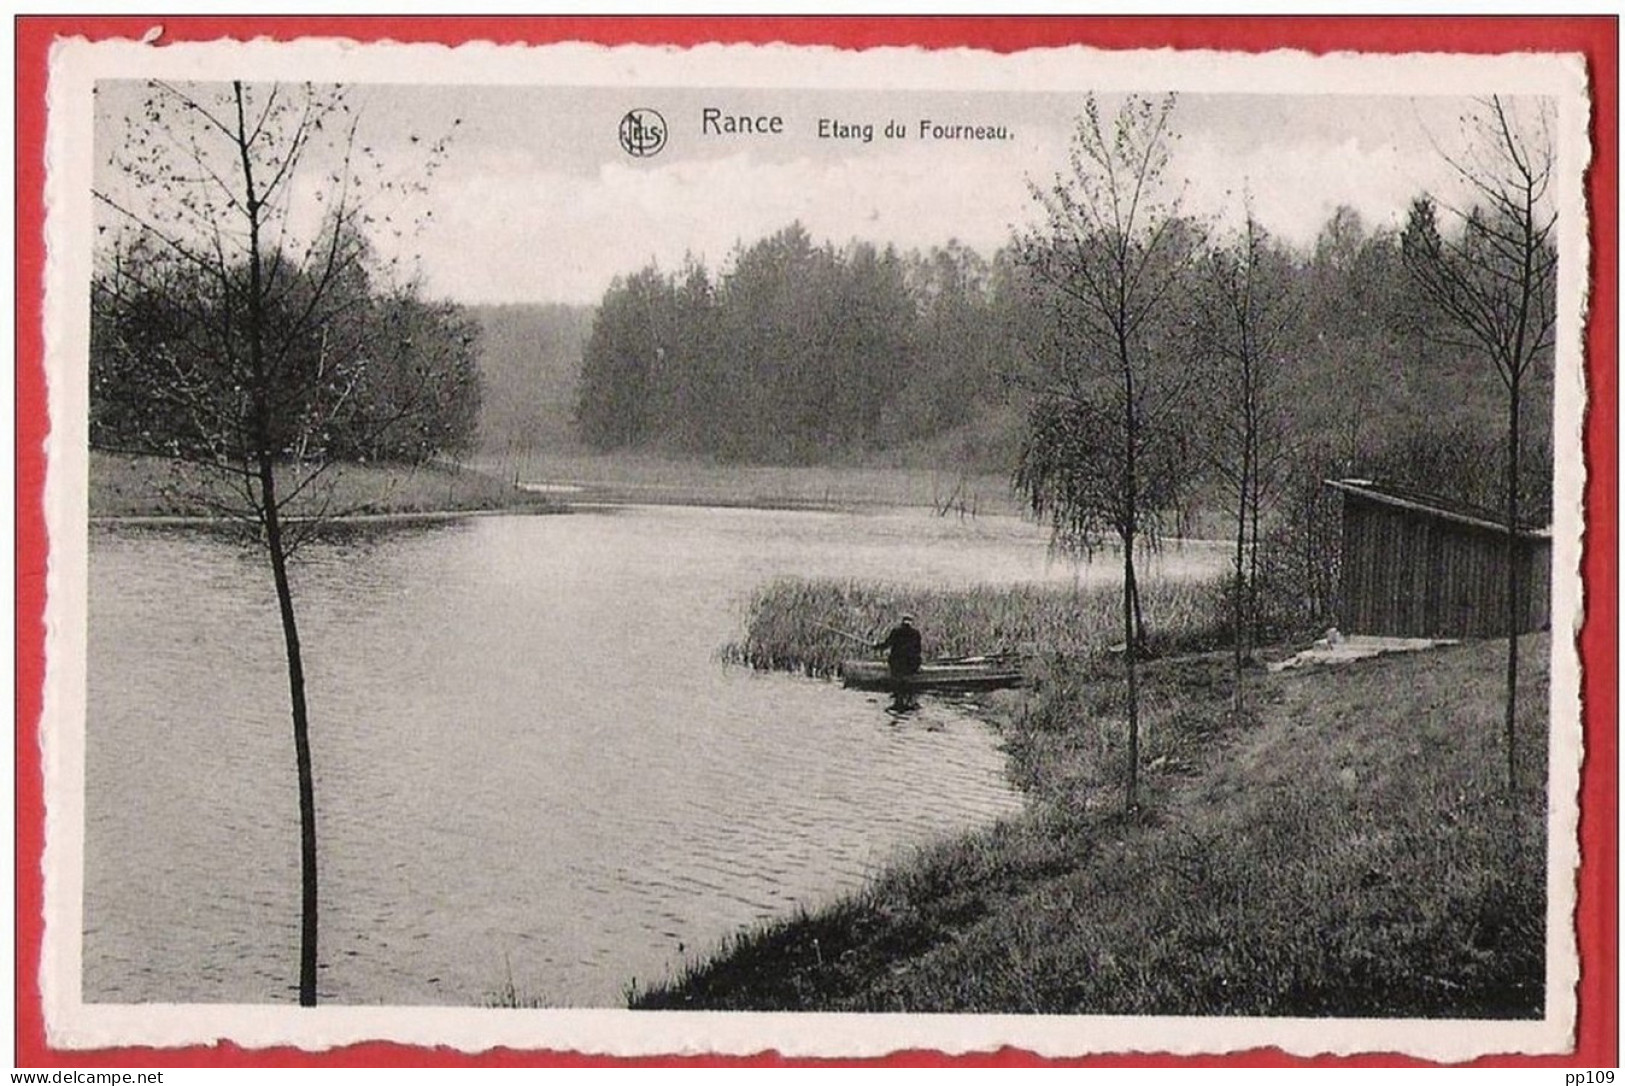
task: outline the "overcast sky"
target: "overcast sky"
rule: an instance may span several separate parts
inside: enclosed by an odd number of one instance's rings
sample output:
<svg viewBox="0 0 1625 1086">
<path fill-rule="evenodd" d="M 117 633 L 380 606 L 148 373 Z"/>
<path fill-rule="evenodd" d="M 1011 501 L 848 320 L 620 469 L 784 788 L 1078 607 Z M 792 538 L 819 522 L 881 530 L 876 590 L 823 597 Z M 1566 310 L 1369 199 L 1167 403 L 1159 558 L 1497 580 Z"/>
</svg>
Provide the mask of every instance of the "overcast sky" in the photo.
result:
<svg viewBox="0 0 1625 1086">
<path fill-rule="evenodd" d="M 613 277 L 654 261 L 671 270 L 690 253 L 717 270 L 734 250 L 799 219 L 818 241 L 863 239 L 921 249 L 956 239 L 989 253 L 1035 217 L 1026 179 L 1048 180 L 1065 165 L 1069 135 L 1084 99 L 1070 94 L 473 87 L 359 86 L 360 141 L 408 171 L 421 161 L 426 140 L 450 133 L 450 148 L 426 198 L 432 222 L 412 242 L 429 293 L 462 302 L 596 302 Z M 1454 191 L 1436 145 L 1454 149 L 1467 100 L 1448 98 L 1184 94 L 1173 115 L 1180 137 L 1170 172 L 1185 183 L 1185 207 L 1192 212 L 1233 222 L 1245 189 L 1266 226 L 1295 243 L 1309 243 L 1337 205 L 1352 205 L 1372 227 L 1399 225 L 1409 200 L 1422 190 Z M 112 184 L 102 165 L 123 135 L 123 117 L 140 99 L 136 83 L 99 86 L 96 135 L 99 186 Z M 617 138 L 621 118 L 634 107 L 658 110 L 670 133 L 660 153 L 639 159 L 624 152 Z M 778 134 L 735 135 L 705 129 L 707 109 L 724 116 L 781 117 Z M 1010 138 L 986 140 L 921 139 L 921 120 L 951 125 L 1003 126 Z M 873 127 L 872 141 L 834 138 L 836 124 Z M 889 121 L 901 122 L 906 138 L 885 138 Z"/>
</svg>

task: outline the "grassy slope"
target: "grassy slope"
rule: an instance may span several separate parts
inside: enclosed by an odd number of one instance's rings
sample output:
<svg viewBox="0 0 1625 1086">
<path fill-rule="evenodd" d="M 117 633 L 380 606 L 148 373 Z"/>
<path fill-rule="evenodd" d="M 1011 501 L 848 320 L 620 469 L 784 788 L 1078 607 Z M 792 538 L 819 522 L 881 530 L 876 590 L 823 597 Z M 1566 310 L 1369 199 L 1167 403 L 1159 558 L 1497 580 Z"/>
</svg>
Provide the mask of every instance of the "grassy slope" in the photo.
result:
<svg viewBox="0 0 1625 1086">
<path fill-rule="evenodd" d="M 1146 694 L 1147 769 L 1140 814 L 1121 815 L 1116 682 L 1098 671 L 1056 676 L 1046 697 L 1012 706 L 1006 726 L 1015 771 L 1034 799 L 1023 817 L 907 857 L 862 893 L 820 912 L 745 934 L 668 987 L 637 996 L 634 1006 L 841 1010 L 1387 1016 L 1538 1016 L 1543 999 L 1546 634 L 1528 638 L 1520 715 L 1521 789 L 1506 800 L 1499 700 L 1504 641 L 1366 661 L 1339 670 L 1253 675 L 1253 712 L 1238 720 L 1227 716 L 1228 680 L 1219 658 L 1149 666 Z"/>
<path fill-rule="evenodd" d="M 515 490 L 508 482 L 478 471 L 435 465 L 340 465 L 323 476 L 322 482 L 294 501 L 289 512 L 296 516 L 316 512 L 324 501 L 328 512 L 338 514 L 406 514 L 510 508 L 547 509 L 553 505 L 547 499 Z M 213 510 L 203 495 L 220 490 L 222 480 L 192 466 L 144 457 L 135 457 L 92 451 L 89 469 L 89 510 L 91 516 L 209 516 Z M 279 479 L 283 487 L 289 486 L 294 476 L 286 469 Z"/>
</svg>

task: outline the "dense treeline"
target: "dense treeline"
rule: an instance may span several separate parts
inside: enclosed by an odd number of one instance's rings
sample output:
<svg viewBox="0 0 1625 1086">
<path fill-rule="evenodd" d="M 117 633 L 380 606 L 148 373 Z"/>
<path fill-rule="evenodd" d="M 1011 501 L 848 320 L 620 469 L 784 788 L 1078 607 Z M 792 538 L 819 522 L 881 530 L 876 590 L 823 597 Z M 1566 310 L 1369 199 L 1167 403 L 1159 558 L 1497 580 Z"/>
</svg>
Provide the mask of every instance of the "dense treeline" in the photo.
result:
<svg viewBox="0 0 1625 1086">
<path fill-rule="evenodd" d="M 978 406 L 997 396 L 1000 369 L 1011 357 L 1008 266 L 953 243 L 923 256 L 857 242 L 843 249 L 816 244 L 798 223 L 736 253 L 730 267 L 719 274 L 694 261 L 672 275 L 651 266 L 616 280 L 604 297 L 585 352 L 577 419 L 583 441 L 594 448 L 654 447 L 745 462 L 816 463 L 845 452 L 895 446 L 949 431 L 970 421 Z"/>
<path fill-rule="evenodd" d="M 268 442 L 288 459 L 386 460 L 416 463 L 471 447 L 480 415 L 479 328 L 457 305 L 425 300 L 412 288 L 383 286 L 359 258 L 323 281 L 313 269 L 268 260 L 259 272 L 265 322 L 281 331 L 259 364 L 277 373 Z M 113 253 L 91 282 L 90 439 L 92 447 L 220 463 L 240 455 L 251 407 L 244 395 L 254 363 L 240 301 L 252 290 L 246 261 L 221 272 L 173 257 L 152 246 Z"/>
<path fill-rule="evenodd" d="M 585 347 L 576 419 L 581 440 L 595 449 L 642 448 L 752 462 L 823 463 L 881 449 L 944 448 L 955 434 L 998 432 L 991 440 L 952 442 L 952 449 L 975 448 L 978 462 L 945 464 L 948 468 L 1009 472 L 1024 418 L 1007 406 L 1032 394 L 1038 358 L 1055 343 L 1054 314 L 1039 303 L 1011 249 L 985 256 L 955 242 L 924 253 L 816 243 L 798 223 L 735 253 L 729 265 L 716 272 L 694 261 L 672 274 L 651 265 L 615 281 L 605 295 Z M 1270 480 L 1270 506 L 1294 488 L 1314 490 L 1327 475 L 1370 475 L 1496 509 L 1504 462 L 1499 385 L 1467 348 L 1452 344 L 1408 277 L 1397 231 L 1369 228 L 1352 209 L 1340 207 L 1306 248 L 1268 242 L 1296 301 L 1283 334 L 1272 396 L 1279 407 L 1288 455 Z M 1527 398 L 1523 493 L 1531 521 L 1547 515 L 1551 485 L 1550 369 Z M 1205 348 L 1197 332 L 1199 285 L 1194 280 L 1166 298 L 1174 353 L 1196 368 Z M 1194 464 L 1168 513 L 1185 520 L 1203 508 L 1216 480 Z M 1211 417 L 1198 397 L 1187 400 L 1181 432 L 1194 435 Z"/>
</svg>

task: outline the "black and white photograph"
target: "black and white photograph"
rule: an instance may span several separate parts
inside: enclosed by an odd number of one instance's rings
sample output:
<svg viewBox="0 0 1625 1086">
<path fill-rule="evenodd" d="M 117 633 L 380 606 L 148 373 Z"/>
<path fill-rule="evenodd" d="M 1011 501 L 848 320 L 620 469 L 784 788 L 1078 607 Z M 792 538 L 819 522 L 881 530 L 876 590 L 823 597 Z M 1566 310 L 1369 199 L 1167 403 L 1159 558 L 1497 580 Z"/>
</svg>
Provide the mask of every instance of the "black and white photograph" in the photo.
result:
<svg viewBox="0 0 1625 1086">
<path fill-rule="evenodd" d="M 1216 1052 L 1273 1044 L 1294 1055 L 1382 1051 L 1433 1059 L 1566 1051 L 1574 1036 L 1583 372 L 1588 92 L 1584 65 L 1560 56 L 1349 56 L 552 46 L 447 48 L 312 42 L 68 43 L 53 56 L 49 158 L 50 576 L 44 1006 L 53 1044 L 341 1044 L 367 1040 L 643 1054 L 689 1050 L 873 1057 L 896 1049 Z"/>
</svg>

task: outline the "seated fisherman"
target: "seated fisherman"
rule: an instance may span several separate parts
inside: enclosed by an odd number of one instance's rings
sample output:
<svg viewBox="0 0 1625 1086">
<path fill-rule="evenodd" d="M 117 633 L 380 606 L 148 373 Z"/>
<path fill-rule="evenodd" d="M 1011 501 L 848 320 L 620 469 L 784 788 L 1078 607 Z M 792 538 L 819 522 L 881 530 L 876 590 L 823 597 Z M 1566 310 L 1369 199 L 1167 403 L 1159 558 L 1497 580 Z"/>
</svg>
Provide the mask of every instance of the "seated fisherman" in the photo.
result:
<svg viewBox="0 0 1625 1086">
<path fill-rule="evenodd" d="M 899 677 L 916 674 L 920 670 L 922 658 L 921 635 L 913 625 L 912 615 L 904 615 L 897 626 L 891 630 L 886 639 L 872 647 L 888 652 L 888 667 L 892 676 Z"/>
</svg>

